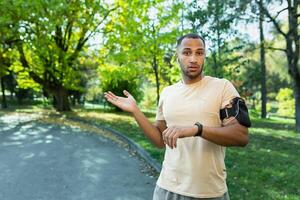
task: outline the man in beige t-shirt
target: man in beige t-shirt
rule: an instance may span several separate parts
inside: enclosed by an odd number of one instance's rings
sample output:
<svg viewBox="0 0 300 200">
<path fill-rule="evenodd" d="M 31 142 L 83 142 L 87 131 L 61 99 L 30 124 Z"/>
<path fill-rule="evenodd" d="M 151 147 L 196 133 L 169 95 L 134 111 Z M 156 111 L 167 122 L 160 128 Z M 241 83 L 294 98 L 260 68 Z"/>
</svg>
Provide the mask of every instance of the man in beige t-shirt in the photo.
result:
<svg viewBox="0 0 300 200">
<path fill-rule="evenodd" d="M 228 106 L 230 107 L 234 98 L 239 96 L 238 92 L 228 80 L 215 78 L 208 76 L 204 76 L 203 69 L 205 58 L 205 42 L 202 37 L 196 34 L 187 34 L 178 39 L 177 44 L 177 59 L 180 65 L 182 76 L 182 81 L 167 87 L 162 91 L 156 116 L 156 121 L 153 126 L 142 112 L 138 108 L 134 99 L 127 91 L 124 91 L 126 98 L 117 96 L 110 92 L 104 94 L 107 100 L 125 111 L 131 112 L 146 136 L 159 148 L 166 148 L 162 169 L 153 196 L 153 200 L 157 200 L 176 199 L 180 200 L 187 199 L 213 199 L 220 200 L 224 199 L 229 200 L 228 192 L 226 184 L 225 151 L 225 146 L 245 146 L 248 142 L 248 128 L 240 123 L 241 119 L 237 120 L 237 115 L 221 120 L 220 114 L 220 110 Z"/>
</svg>

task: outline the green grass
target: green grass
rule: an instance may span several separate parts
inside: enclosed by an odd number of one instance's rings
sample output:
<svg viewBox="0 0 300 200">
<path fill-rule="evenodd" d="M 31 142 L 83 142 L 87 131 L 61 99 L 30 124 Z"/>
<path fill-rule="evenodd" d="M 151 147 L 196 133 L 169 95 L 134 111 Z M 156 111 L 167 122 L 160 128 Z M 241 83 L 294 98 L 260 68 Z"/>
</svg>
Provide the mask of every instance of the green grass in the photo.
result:
<svg viewBox="0 0 300 200">
<path fill-rule="evenodd" d="M 253 119 L 253 128 L 250 129 L 250 144 L 245 148 L 228 148 L 227 150 L 226 163 L 228 171 L 228 184 L 232 199 L 238 199 L 255 200 L 260 199 L 267 200 L 272 199 L 277 200 L 286 199 L 293 200 L 300 199 L 300 175 L 299 171 L 300 167 L 300 144 L 299 133 L 294 132 L 294 127 L 293 120 L 287 120 L 273 119 L 269 120 Z"/>
<path fill-rule="evenodd" d="M 295 125 L 295 120 L 282 118 L 260 119 L 254 116 L 252 118 L 253 127 L 250 130 L 250 143 L 244 148 L 235 147 L 227 148 L 226 157 L 226 163 L 228 175 L 227 182 L 232 200 L 279 200 L 285 199 L 290 200 L 300 200 L 300 175 L 299 171 L 300 167 L 300 134 L 294 131 Z M 116 112 L 111 110 L 95 109 L 86 109 L 78 108 L 71 112 L 67 112 L 63 115 L 79 117 L 99 125 L 109 127 L 123 133 L 149 152 L 151 156 L 161 162 L 163 159 L 164 150 L 158 149 L 151 144 L 143 135 L 137 124 L 131 116 L 122 112 Z M 146 113 L 146 115 L 153 123 L 155 115 L 154 113 Z"/>
</svg>

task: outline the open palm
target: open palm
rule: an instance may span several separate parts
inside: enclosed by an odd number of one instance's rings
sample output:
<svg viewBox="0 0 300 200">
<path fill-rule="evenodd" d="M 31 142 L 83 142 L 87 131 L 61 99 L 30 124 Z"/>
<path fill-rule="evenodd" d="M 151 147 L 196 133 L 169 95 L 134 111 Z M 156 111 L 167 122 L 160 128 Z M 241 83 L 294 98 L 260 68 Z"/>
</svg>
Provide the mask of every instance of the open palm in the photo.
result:
<svg viewBox="0 0 300 200">
<path fill-rule="evenodd" d="M 109 92 L 105 92 L 104 95 L 107 101 L 108 101 L 114 105 L 125 111 L 130 112 L 134 112 L 135 108 L 136 110 L 137 108 L 136 102 L 134 98 L 130 93 L 125 90 L 123 92 L 126 97 L 117 96 L 110 91 Z"/>
</svg>

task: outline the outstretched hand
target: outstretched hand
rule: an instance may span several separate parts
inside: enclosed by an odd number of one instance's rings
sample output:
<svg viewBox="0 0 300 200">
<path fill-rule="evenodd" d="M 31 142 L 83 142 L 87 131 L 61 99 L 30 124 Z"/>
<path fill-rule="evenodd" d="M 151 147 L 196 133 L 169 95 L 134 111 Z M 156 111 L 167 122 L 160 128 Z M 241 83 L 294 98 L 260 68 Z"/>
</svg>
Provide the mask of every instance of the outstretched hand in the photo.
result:
<svg viewBox="0 0 300 200">
<path fill-rule="evenodd" d="M 107 98 L 105 99 L 114 105 L 125 111 L 133 113 L 134 111 L 138 109 L 136 102 L 134 98 L 128 91 L 124 90 L 123 92 L 126 97 L 117 96 L 110 91 L 104 93 L 104 97 Z"/>
</svg>

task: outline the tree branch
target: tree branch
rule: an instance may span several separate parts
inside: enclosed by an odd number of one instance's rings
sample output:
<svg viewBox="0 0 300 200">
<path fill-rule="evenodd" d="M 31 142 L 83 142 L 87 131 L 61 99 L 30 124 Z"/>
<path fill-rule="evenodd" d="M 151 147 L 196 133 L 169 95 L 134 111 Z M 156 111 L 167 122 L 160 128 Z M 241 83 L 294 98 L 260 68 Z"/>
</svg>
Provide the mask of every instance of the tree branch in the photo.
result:
<svg viewBox="0 0 300 200">
<path fill-rule="evenodd" d="M 66 28 L 64 33 L 63 42 L 64 49 L 62 49 L 66 52 L 67 51 L 69 46 L 67 45 L 67 41 L 69 41 L 71 37 L 72 33 L 72 30 L 73 22 L 68 21 Z"/>
<path fill-rule="evenodd" d="M 274 25 L 277 31 L 281 34 L 286 38 L 287 36 L 287 34 L 282 31 L 280 27 L 278 22 L 276 21 L 274 17 L 272 17 L 268 10 L 263 6 L 262 7 L 264 14 L 266 14 L 266 15 Z M 260 4 L 258 0 L 254 1 L 260 6 Z"/>
<path fill-rule="evenodd" d="M 17 47 L 18 50 L 20 54 L 20 62 L 22 63 L 23 67 L 27 69 L 29 72 L 30 77 L 36 82 L 42 85 L 45 85 L 45 81 L 36 74 L 31 70 L 30 69 L 29 63 L 28 62 L 25 56 L 22 44 L 18 44 Z"/>
<path fill-rule="evenodd" d="M 93 31 L 92 31 L 85 37 L 87 30 L 83 30 L 82 35 L 79 39 L 76 47 L 75 50 L 69 58 L 68 61 L 69 64 L 71 64 L 83 47 L 84 45 L 91 36 L 95 33 L 97 29 L 104 21 L 109 15 L 111 12 L 117 9 L 117 7 L 115 7 L 111 9 L 107 11 L 107 12 L 103 18 L 96 26 Z"/>
<path fill-rule="evenodd" d="M 288 7 L 285 8 L 277 12 L 276 16 L 273 18 L 276 19 L 279 15 L 280 13 L 286 10 L 288 10 Z"/>
<path fill-rule="evenodd" d="M 272 47 L 265 47 L 266 49 L 275 50 L 282 51 L 286 53 L 288 51 L 285 49 Z"/>
<path fill-rule="evenodd" d="M 55 89 L 55 85 L 57 84 L 54 76 L 46 69 L 45 68 L 45 72 L 53 78 L 54 78 L 54 80 L 51 84 L 51 82 L 46 80 L 42 78 L 38 75 L 32 70 L 31 69 L 29 64 L 25 56 L 25 55 L 22 44 L 18 43 L 20 44 L 17 44 L 17 48 L 19 53 L 20 53 L 20 62 L 21 62 L 23 67 L 27 69 L 28 72 L 30 77 L 37 83 L 39 83 L 43 87 L 47 89 Z"/>
<path fill-rule="evenodd" d="M 94 35 L 99 26 L 100 26 L 109 15 L 111 12 L 117 9 L 117 7 L 116 7 L 114 8 L 113 8 L 107 11 L 107 12 L 103 18 L 96 26 L 93 31 L 91 31 L 87 37 L 85 39 L 86 42 L 92 35 Z"/>
</svg>

